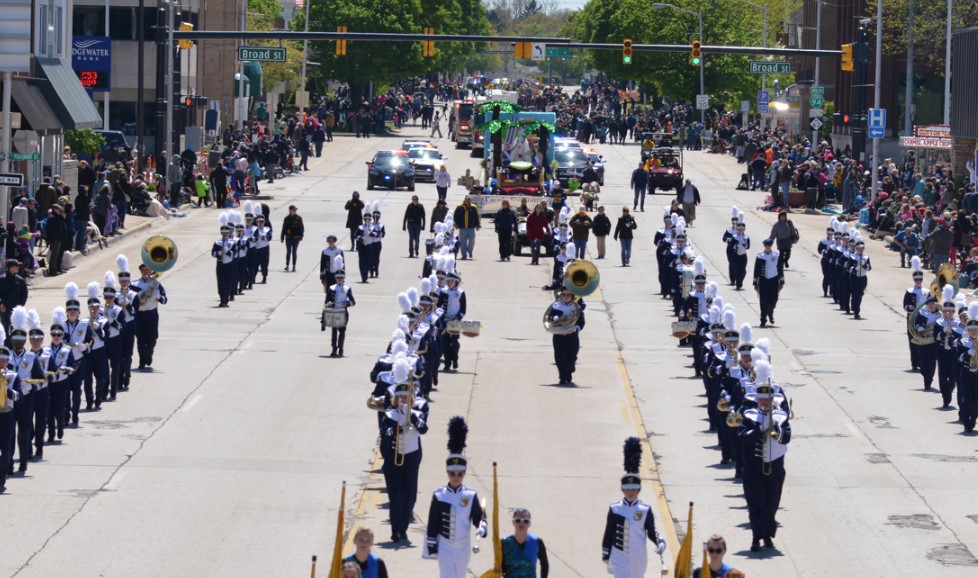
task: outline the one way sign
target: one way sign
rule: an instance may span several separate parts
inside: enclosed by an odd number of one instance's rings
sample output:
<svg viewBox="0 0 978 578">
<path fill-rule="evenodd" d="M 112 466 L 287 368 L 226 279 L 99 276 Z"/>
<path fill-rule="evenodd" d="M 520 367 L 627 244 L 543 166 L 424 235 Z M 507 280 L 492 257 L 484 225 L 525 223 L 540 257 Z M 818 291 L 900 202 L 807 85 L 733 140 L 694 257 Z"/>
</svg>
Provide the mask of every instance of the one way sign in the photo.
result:
<svg viewBox="0 0 978 578">
<path fill-rule="evenodd" d="M 15 173 L 0 173 L 0 186 L 19 187 L 23 185 L 23 174 Z"/>
</svg>

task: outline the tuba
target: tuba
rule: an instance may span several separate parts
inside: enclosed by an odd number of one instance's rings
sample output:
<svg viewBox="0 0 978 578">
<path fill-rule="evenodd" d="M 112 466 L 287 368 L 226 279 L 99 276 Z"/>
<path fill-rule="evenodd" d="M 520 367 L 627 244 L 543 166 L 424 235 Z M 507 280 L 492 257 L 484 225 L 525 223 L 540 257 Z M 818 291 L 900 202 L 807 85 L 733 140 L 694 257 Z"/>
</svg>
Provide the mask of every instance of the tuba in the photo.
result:
<svg viewBox="0 0 978 578">
<path fill-rule="evenodd" d="M 548 333 L 556 335 L 567 335 L 576 331 L 576 324 L 580 314 L 580 310 L 575 297 L 570 314 L 562 315 L 555 319 L 553 316 L 553 302 L 546 310 L 543 317 L 543 322 L 544 328 Z"/>
<path fill-rule="evenodd" d="M 142 246 L 141 251 L 142 262 L 150 269 L 156 273 L 162 273 L 172 268 L 178 259 L 178 250 L 174 241 L 168 237 L 161 235 L 155 235 L 146 240 Z"/>
<path fill-rule="evenodd" d="M 946 263 L 939 267 L 936 277 L 932 281 L 929 287 L 929 293 L 937 299 L 941 298 L 943 287 L 949 283 L 954 289 L 955 295 L 960 291 L 960 282 L 959 275 L 954 266 Z M 920 305 L 911 313 L 907 320 L 908 332 L 911 337 L 911 342 L 916 345 L 929 345 L 935 343 L 934 333 L 934 329 L 931 325 L 923 331 L 917 331 L 916 326 L 917 316 L 924 305 Z"/>
<path fill-rule="evenodd" d="M 564 284 L 572 294 L 581 297 L 591 294 L 597 289 L 600 282 L 600 274 L 596 266 L 588 260 L 573 260 L 565 269 L 563 277 Z"/>
</svg>

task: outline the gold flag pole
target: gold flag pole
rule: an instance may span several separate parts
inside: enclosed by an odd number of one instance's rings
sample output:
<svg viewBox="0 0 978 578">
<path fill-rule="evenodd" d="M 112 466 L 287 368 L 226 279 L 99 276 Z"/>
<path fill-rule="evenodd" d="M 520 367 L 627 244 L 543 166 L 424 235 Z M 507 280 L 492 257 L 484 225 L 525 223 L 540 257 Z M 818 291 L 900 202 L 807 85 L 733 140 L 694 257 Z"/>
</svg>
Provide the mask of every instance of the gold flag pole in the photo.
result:
<svg viewBox="0 0 978 578">
<path fill-rule="evenodd" d="M 342 562 L 343 558 L 342 554 L 344 526 L 346 483 L 345 480 L 342 485 L 341 499 L 338 511 L 336 535 L 333 555 L 330 567 L 329 578 L 341 578 L 342 570 Z M 313 578 L 315 578 L 315 568 L 314 566 Z"/>
<path fill-rule="evenodd" d="M 674 578 L 691 578 L 692 552 L 692 543 L 693 537 L 692 533 L 693 521 L 693 502 L 690 502 L 687 526 L 687 531 L 682 542 L 677 558 L 674 573 Z"/>
<path fill-rule="evenodd" d="M 503 555 L 499 524 L 499 501 L 497 471 L 496 470 L 497 466 L 496 462 L 493 462 L 493 508 L 492 523 L 493 539 L 494 561 L 494 567 L 482 574 L 480 578 L 502 578 Z"/>
<path fill-rule="evenodd" d="M 312 558 L 311 577 L 312 578 L 316 578 L 316 572 L 317 556 L 313 554 Z"/>
</svg>

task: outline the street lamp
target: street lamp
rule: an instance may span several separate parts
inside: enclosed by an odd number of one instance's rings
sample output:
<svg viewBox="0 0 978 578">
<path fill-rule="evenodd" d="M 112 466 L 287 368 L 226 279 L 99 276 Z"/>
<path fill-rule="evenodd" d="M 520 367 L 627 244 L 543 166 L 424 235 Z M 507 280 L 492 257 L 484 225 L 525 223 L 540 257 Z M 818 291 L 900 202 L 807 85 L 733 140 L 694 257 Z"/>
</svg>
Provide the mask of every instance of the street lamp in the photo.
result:
<svg viewBox="0 0 978 578">
<path fill-rule="evenodd" d="M 703 39 L 703 28 L 702 13 L 686 9 L 672 4 L 662 3 L 653 3 L 651 6 L 656 9 L 666 8 L 670 8 L 684 12 L 693 15 L 697 16 L 699 25 L 699 38 L 702 43 Z M 700 94 L 705 96 L 705 81 L 704 79 L 705 53 L 699 66 L 700 70 Z M 705 109 L 701 109 L 701 123 L 705 124 Z"/>
</svg>

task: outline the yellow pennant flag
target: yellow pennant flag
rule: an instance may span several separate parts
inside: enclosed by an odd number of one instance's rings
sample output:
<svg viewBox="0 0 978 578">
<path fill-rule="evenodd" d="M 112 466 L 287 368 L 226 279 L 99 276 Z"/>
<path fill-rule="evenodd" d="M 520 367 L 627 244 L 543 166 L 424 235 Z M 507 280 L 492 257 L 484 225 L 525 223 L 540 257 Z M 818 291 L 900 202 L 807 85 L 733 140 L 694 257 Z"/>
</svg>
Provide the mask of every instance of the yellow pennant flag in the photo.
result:
<svg viewBox="0 0 978 578">
<path fill-rule="evenodd" d="M 674 578 L 691 578 L 692 552 L 692 546 L 693 536 L 692 532 L 693 522 L 693 502 L 690 502 L 687 527 L 687 531 L 680 547 L 675 566 L 674 574 Z"/>
<path fill-rule="evenodd" d="M 342 487 L 341 500 L 338 511 L 337 525 L 333 556 L 330 567 L 329 578 L 341 578 L 343 557 L 342 553 L 343 545 L 344 523 L 345 500 L 346 484 L 344 480 Z"/>
<path fill-rule="evenodd" d="M 503 559 L 502 546 L 499 525 L 499 505 L 498 482 L 496 470 L 496 464 L 494 461 L 493 466 L 493 482 L 494 486 L 493 493 L 493 506 L 492 525 L 493 537 L 494 567 L 482 574 L 480 578 L 500 578 L 503 576 L 502 571 Z"/>
<path fill-rule="evenodd" d="M 704 544 L 703 553 L 703 562 L 702 562 L 700 578 L 711 578 L 711 573 L 709 567 L 709 562 L 707 550 L 707 546 Z"/>
</svg>

